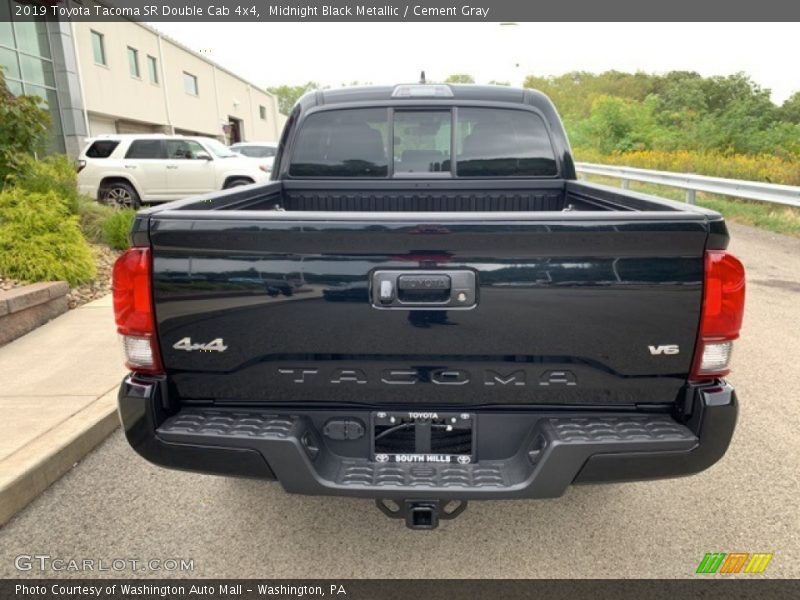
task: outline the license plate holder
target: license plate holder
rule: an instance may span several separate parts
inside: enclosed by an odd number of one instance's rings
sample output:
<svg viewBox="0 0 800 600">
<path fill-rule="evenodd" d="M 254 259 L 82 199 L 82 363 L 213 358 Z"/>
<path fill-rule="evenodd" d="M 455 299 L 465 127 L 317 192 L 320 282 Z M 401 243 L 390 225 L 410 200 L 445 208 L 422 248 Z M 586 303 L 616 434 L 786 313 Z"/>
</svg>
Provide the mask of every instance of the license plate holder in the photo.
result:
<svg viewBox="0 0 800 600">
<path fill-rule="evenodd" d="M 378 463 L 415 464 L 458 464 L 465 465 L 475 462 L 475 452 L 476 420 L 474 414 L 459 412 L 419 411 L 377 411 L 372 413 L 371 426 L 371 460 Z"/>
</svg>

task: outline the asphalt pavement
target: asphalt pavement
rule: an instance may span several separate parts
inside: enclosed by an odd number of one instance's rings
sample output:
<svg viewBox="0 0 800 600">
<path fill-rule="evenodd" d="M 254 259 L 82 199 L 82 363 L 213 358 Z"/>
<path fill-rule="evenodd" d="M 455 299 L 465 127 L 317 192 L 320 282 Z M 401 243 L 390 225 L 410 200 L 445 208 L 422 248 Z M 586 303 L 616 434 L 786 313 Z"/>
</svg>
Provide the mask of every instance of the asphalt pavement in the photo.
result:
<svg viewBox="0 0 800 600">
<path fill-rule="evenodd" d="M 119 430 L 0 530 L 0 577 L 171 576 L 222 577 L 515 577 L 692 577 L 705 552 L 767 552 L 775 554 L 763 577 L 800 577 L 800 438 L 798 428 L 800 365 L 800 240 L 732 224 L 732 250 L 743 259 L 748 272 L 748 298 L 742 339 L 736 344 L 732 380 L 740 396 L 740 417 L 733 443 L 723 460 L 702 474 L 681 479 L 629 484 L 572 487 L 563 498 L 551 500 L 471 502 L 465 514 L 433 531 L 410 531 L 399 521 L 387 519 L 367 500 L 286 495 L 278 483 L 231 479 L 163 470 L 147 463 L 129 448 Z M 37 565 L 55 559 L 93 560 L 94 571 L 39 571 Z M 131 570 L 130 560 L 161 561 L 161 570 Z M 192 560 L 192 571 L 165 570 L 181 560 Z M 114 558 L 127 564 L 120 571 L 112 568 Z M 20 573 L 14 563 L 34 567 Z M 52 557 L 30 561 L 33 555 Z M 101 564 L 112 570 L 97 571 Z"/>
</svg>

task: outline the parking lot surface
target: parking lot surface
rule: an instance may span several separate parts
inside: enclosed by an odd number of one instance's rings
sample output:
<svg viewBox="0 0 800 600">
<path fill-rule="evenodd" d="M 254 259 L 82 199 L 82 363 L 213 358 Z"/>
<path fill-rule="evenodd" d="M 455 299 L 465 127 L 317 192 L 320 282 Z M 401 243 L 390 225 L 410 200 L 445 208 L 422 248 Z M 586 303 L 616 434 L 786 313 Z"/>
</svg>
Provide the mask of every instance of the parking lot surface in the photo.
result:
<svg viewBox="0 0 800 600">
<path fill-rule="evenodd" d="M 735 350 L 733 376 L 740 400 L 739 423 L 731 448 L 721 462 L 702 474 L 677 480 L 615 485 L 572 487 L 564 497 L 555 500 L 471 502 L 465 514 L 433 531 L 408 531 L 401 522 L 385 518 L 369 500 L 305 497 L 285 494 L 277 483 L 230 479 L 169 471 L 148 464 L 130 449 L 119 430 L 0 531 L 0 576 L 84 576 L 309 577 L 335 578 L 358 577 L 692 577 L 705 552 L 770 552 L 775 554 L 763 576 L 800 578 L 800 519 L 797 510 L 800 487 L 800 438 L 798 428 L 800 365 L 800 240 L 733 225 L 731 250 L 741 257 L 748 271 L 748 295 L 744 329 Z M 193 560 L 193 571 L 19 571 L 14 566 L 16 556 L 37 554 L 66 559 Z"/>
</svg>

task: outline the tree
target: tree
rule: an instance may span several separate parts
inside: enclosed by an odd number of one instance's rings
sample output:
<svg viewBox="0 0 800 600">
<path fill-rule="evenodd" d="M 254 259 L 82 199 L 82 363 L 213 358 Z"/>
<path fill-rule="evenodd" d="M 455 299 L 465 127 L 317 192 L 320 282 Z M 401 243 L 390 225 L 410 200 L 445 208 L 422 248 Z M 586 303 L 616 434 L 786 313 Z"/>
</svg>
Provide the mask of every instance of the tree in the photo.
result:
<svg viewBox="0 0 800 600">
<path fill-rule="evenodd" d="M 474 84 L 475 82 L 474 77 L 468 74 L 460 73 L 462 74 L 452 74 L 445 79 L 445 83 L 462 84 Z"/>
<path fill-rule="evenodd" d="M 0 70 L 0 189 L 6 182 L 8 177 L 16 173 L 20 158 L 25 154 L 32 155 L 36 152 L 43 150 L 47 135 L 47 131 L 51 121 L 49 114 L 42 106 L 42 101 L 39 97 L 23 95 L 18 97 L 11 94 L 6 85 L 2 70 Z"/>
<path fill-rule="evenodd" d="M 800 91 L 794 93 L 791 97 L 784 102 L 780 109 L 779 115 L 782 121 L 796 124 L 800 124 Z"/>
<path fill-rule="evenodd" d="M 537 89 L 550 97 L 566 119 L 575 118 L 585 119 L 590 115 L 594 100 L 601 96 L 610 96 L 642 102 L 646 97 L 654 92 L 654 86 L 657 76 L 641 72 L 633 73 L 626 73 L 615 71 L 609 71 L 597 74 L 579 71 L 574 71 L 555 77 L 543 77 L 530 75 L 523 81 L 523 87 Z"/>
<path fill-rule="evenodd" d="M 286 116 L 290 113 L 295 103 L 305 94 L 310 91 L 320 89 L 319 83 L 310 81 L 305 84 L 294 86 L 285 85 L 268 87 L 267 91 L 277 97 L 279 111 Z"/>
<path fill-rule="evenodd" d="M 606 154 L 625 151 L 651 149 L 664 133 L 659 127 L 654 115 L 654 111 L 657 105 L 657 98 L 651 95 L 643 102 L 605 95 L 600 95 L 593 101 L 590 118 L 582 121 L 575 127 L 575 139 L 581 143 L 597 149 Z"/>
</svg>

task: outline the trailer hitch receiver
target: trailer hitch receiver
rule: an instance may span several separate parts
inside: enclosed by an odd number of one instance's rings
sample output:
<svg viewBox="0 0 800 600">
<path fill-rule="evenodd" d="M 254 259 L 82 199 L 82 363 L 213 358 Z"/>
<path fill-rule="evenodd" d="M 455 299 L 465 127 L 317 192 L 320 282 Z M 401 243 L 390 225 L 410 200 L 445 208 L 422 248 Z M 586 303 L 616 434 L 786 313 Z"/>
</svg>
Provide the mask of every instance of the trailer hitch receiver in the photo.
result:
<svg viewBox="0 0 800 600">
<path fill-rule="evenodd" d="M 418 530 L 429 530 L 437 528 L 440 520 L 446 520 L 453 519 L 462 513 L 467 507 L 467 502 L 463 500 L 415 500 L 407 499 L 403 500 L 383 499 L 377 499 L 376 504 L 380 510 L 390 518 L 405 519 L 407 528 Z"/>
</svg>

